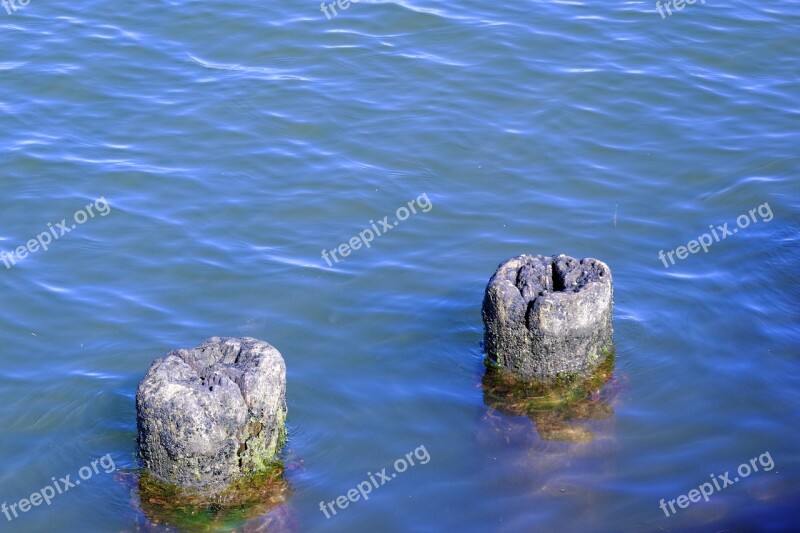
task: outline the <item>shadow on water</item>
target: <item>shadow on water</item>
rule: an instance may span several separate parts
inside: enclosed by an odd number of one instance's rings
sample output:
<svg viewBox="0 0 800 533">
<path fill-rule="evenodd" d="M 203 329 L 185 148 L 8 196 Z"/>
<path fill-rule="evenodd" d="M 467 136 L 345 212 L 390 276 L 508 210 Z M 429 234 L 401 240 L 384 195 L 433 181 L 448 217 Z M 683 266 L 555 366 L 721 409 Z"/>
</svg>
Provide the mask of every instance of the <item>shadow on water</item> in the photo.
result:
<svg viewBox="0 0 800 533">
<path fill-rule="evenodd" d="M 593 374 L 586 378 L 561 377 L 551 383 L 533 382 L 518 379 L 506 370 L 488 363 L 482 382 L 485 405 L 507 416 L 526 416 L 534 422 L 540 439 L 545 441 L 584 442 L 592 441 L 595 436 L 591 430 L 574 422 L 582 420 L 595 420 L 611 418 L 614 414 L 611 404 L 604 399 L 601 390 L 612 378 L 614 367 L 614 354 L 613 349 L 598 367 Z"/>
<path fill-rule="evenodd" d="M 246 532 L 277 531 L 296 531 L 294 520 L 288 504 L 292 492 L 285 476 L 283 463 L 276 462 L 269 469 L 235 483 L 219 494 L 211 496 L 185 490 L 159 481 L 146 472 L 137 470 L 121 473 L 119 477 L 131 490 L 133 507 L 139 516 L 139 531 L 163 531 L 164 525 L 182 531 L 195 532 L 240 531 Z"/>
</svg>

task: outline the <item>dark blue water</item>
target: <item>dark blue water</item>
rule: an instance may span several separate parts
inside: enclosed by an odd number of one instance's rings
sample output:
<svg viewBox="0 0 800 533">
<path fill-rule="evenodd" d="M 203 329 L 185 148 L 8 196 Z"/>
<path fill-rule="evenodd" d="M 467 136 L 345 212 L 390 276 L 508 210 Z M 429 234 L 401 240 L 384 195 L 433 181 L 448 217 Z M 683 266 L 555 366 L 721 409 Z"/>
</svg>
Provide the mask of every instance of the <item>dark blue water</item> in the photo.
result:
<svg viewBox="0 0 800 533">
<path fill-rule="evenodd" d="M 0 513 L 0 529 L 11 531 L 166 531 L 143 515 L 130 471 L 136 468 L 134 391 L 153 359 L 174 348 L 195 346 L 212 335 L 263 338 L 281 350 L 288 367 L 289 440 L 285 453 L 291 496 L 272 527 L 297 531 L 791 531 L 800 489 L 800 319 L 800 181 L 800 6 L 795 2 L 697 2 L 662 19 L 653 2 L 358 2 L 328 20 L 317 2 L 48 2 L 16 3 L 17 12 L 0 9 L 0 244 L 17 264 L 0 262 L 0 324 L 5 340 L 0 358 L 0 502 L 14 503 L 109 454 L 115 467 L 9 520 Z M 500 262 L 521 253 L 561 253 L 607 261 L 615 277 L 615 371 L 597 396 L 613 410 L 613 417 L 568 422 L 583 439 L 544 441 L 534 420 L 493 409 L 484 398 L 480 307 L 486 283 Z M 319 504 L 331 501 L 422 445 L 430 457 L 328 519 Z M 658 502 L 673 500 L 755 458 L 760 471 L 670 514 Z M 392 229 L 338 262 L 321 257 L 387 216 Z M 48 250 L 15 252 L 51 229 Z M 714 240 L 706 251 L 678 251 L 707 232 Z M 417 213 L 393 226 L 399 208 L 419 199 Z"/>
</svg>

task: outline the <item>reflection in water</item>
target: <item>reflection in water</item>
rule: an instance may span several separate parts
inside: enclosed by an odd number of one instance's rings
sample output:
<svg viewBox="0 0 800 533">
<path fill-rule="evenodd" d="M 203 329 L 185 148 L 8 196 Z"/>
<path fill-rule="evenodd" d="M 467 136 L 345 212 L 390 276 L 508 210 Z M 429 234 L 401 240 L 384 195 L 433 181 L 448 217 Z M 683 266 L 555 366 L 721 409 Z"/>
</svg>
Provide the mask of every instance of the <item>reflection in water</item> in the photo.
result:
<svg viewBox="0 0 800 533">
<path fill-rule="evenodd" d="M 520 380 L 505 369 L 489 364 L 483 379 L 484 404 L 506 415 L 527 416 L 534 422 L 541 439 L 548 441 L 585 442 L 594 440 L 594 433 L 586 427 L 572 423 L 576 420 L 593 420 L 609 418 L 614 414 L 611 405 L 601 397 L 600 390 L 612 377 L 614 366 L 614 354 L 612 350 L 589 378 L 560 378 L 550 383 Z"/>
<path fill-rule="evenodd" d="M 203 495 L 182 489 L 159 481 L 146 472 L 122 474 L 122 478 L 131 488 L 134 494 L 133 505 L 140 516 L 142 529 L 146 531 L 162 530 L 161 526 L 170 526 L 182 531 L 210 532 L 215 531 L 231 531 L 239 527 L 241 531 L 253 532 L 262 531 L 290 531 L 294 529 L 292 517 L 287 505 L 291 491 L 284 474 L 283 463 L 274 463 L 270 469 L 234 483 L 223 492 L 214 496 Z"/>
<path fill-rule="evenodd" d="M 543 519 L 570 523 L 564 529 L 572 531 L 590 530 L 603 521 L 608 511 L 603 492 L 596 489 L 618 476 L 619 447 L 615 437 L 613 409 L 621 384 L 613 374 L 614 356 L 612 351 L 589 378 L 581 379 L 561 379 L 548 384 L 517 380 L 502 368 L 487 367 L 482 379 L 484 402 L 488 409 L 480 424 L 476 440 L 484 455 L 482 476 L 489 480 L 487 484 L 499 497 L 512 498 L 522 501 L 529 512 L 502 518 L 506 530 L 525 531 L 536 529 L 530 525 Z M 580 515 L 571 514 L 576 507 L 581 509 Z"/>
</svg>

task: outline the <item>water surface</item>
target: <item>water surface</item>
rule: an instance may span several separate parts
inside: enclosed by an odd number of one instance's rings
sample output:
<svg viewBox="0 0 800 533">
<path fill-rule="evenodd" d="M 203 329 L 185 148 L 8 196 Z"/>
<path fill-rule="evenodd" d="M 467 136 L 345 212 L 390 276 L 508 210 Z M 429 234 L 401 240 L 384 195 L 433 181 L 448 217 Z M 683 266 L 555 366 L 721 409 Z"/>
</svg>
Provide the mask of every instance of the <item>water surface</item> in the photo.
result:
<svg viewBox="0 0 800 533">
<path fill-rule="evenodd" d="M 191 347 L 212 336 L 254 336 L 276 345 L 288 363 L 289 441 L 285 452 L 292 495 L 282 525 L 300 531 L 786 531 L 796 523 L 800 480 L 799 284 L 800 62 L 800 10 L 795 2 L 698 2 L 662 20 L 653 3 L 359 1 L 328 21 L 316 2 L 32 2 L 10 16 L 0 10 L 0 250 L 13 250 L 102 197 L 111 205 L 107 216 L 98 215 L 9 269 L 0 263 L 0 321 L 5 341 L 0 358 L 0 500 L 10 504 L 110 453 L 118 472 L 100 474 L 11 521 L 0 515 L 0 529 L 11 531 L 134 531 L 149 528 L 123 472 L 136 468 L 134 391 L 153 359 L 176 347 Z M 480 305 L 487 280 L 501 261 L 524 252 L 602 258 L 614 271 L 616 370 L 600 396 L 615 416 L 577 423 L 595 435 L 589 442 L 543 441 L 533 420 L 496 411 L 484 401 Z M 327 520 L 319 507 L 422 445 L 431 457 Z M 768 451 L 775 468 L 758 472 L 669 517 L 658 506 Z M 433 204 L 330 267 L 321 256 L 425 193 Z M 669 252 L 765 203 L 773 214 L 665 269 L 658 251 Z"/>
</svg>

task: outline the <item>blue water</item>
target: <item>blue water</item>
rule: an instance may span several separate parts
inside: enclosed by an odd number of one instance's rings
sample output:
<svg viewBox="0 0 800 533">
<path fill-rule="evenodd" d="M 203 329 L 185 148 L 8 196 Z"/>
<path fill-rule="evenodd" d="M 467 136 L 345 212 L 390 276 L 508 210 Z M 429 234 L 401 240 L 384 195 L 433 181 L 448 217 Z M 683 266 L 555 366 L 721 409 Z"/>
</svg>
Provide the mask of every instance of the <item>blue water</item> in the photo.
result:
<svg viewBox="0 0 800 533">
<path fill-rule="evenodd" d="M 9 267 L 0 262 L 0 322 L 5 342 L 0 355 L 0 502 L 14 503 L 109 453 L 115 466 L 9 521 L 0 513 L 0 531 L 168 531 L 142 514 L 129 473 L 136 468 L 134 391 L 153 359 L 174 348 L 195 346 L 210 336 L 250 336 L 267 340 L 282 352 L 288 367 L 289 442 L 284 453 L 292 496 L 279 510 L 278 531 L 789 531 L 797 525 L 800 490 L 800 319 L 800 149 L 800 6 L 795 2 L 700 1 L 662 19 L 652 2 L 358 2 L 328 20 L 317 2 L 48 2 L 16 3 L 18 12 L 0 10 L 0 248 L 10 254 L 66 219 L 69 232 Z M 542 440 L 532 419 L 497 412 L 483 400 L 480 307 L 486 283 L 501 260 L 524 253 L 562 253 L 607 261 L 615 279 L 616 372 L 599 394 L 614 410 L 611 418 L 573 422 L 594 437 L 582 442 Z M 318 508 L 422 445 L 431 457 L 328 519 Z M 659 506 L 766 452 L 775 464 L 667 517 Z M 431 204 L 338 263 L 321 257 L 424 194 Z M 727 223 L 732 231 L 740 214 L 750 218 L 748 226 L 666 268 L 659 257 Z M 96 213 L 71 230 L 75 214 L 90 204 Z M 230 526 L 253 532 L 258 520 Z"/>
</svg>

